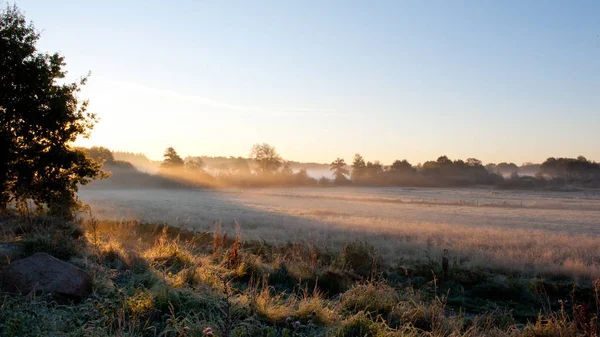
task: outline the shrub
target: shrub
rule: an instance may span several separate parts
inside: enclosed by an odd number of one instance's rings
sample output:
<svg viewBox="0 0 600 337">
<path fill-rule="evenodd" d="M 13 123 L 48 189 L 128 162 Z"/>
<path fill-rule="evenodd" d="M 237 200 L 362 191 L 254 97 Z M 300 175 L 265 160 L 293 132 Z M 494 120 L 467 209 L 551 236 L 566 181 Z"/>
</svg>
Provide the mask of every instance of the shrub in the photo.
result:
<svg viewBox="0 0 600 337">
<path fill-rule="evenodd" d="M 376 266 L 376 249 L 372 246 L 365 242 L 354 242 L 350 243 L 346 243 L 342 249 L 340 257 L 343 267 L 352 271 L 364 278 L 373 276 Z"/>
</svg>

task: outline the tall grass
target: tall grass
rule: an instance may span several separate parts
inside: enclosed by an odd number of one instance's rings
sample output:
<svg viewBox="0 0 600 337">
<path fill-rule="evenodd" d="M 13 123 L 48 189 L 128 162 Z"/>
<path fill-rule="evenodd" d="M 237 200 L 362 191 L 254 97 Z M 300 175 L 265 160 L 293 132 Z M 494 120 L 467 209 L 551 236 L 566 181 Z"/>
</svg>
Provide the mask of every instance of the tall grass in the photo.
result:
<svg viewBox="0 0 600 337">
<path fill-rule="evenodd" d="M 231 190 L 216 192 L 178 190 L 126 191 L 92 191 L 91 196 L 96 214 L 105 219 L 137 218 L 152 221 L 161 221 L 198 231 L 213 231 L 213 223 L 220 223 L 220 239 L 227 235 L 233 240 L 238 219 L 244 230 L 244 239 L 248 241 L 264 241 L 269 244 L 282 245 L 288 242 L 305 243 L 337 251 L 341 250 L 345 244 L 359 240 L 377 247 L 377 256 L 387 261 L 401 263 L 407 260 L 420 260 L 426 255 L 439 260 L 447 249 L 449 264 L 455 260 L 472 267 L 491 268 L 534 275 L 564 275 L 574 278 L 592 279 L 600 276 L 600 247 L 596 243 L 600 235 L 600 203 L 595 195 L 549 193 L 513 193 L 482 190 L 432 190 L 340 189 L 329 190 L 307 189 L 244 191 Z M 490 207 L 503 201 L 519 206 Z M 116 207 L 110 205 L 115 197 L 120 199 Z M 402 199 L 402 202 L 388 202 L 381 199 Z M 178 202 L 165 204 L 162 199 L 176 200 Z M 434 203 L 419 200 L 439 200 Z"/>
<path fill-rule="evenodd" d="M 533 279 L 491 270 L 471 269 L 450 261 L 445 280 L 439 278 L 443 269 L 441 260 L 431 259 L 411 267 L 392 263 L 379 254 L 379 250 L 365 242 L 351 242 L 336 251 L 328 251 L 314 244 L 293 243 L 276 245 L 248 240 L 239 228 L 234 238 L 224 239 L 222 230 L 217 225 L 212 233 L 196 233 L 159 224 L 99 221 L 86 223 L 82 236 L 68 236 L 57 245 L 79 244 L 71 256 L 62 257 L 93 275 L 94 291 L 80 303 L 60 306 L 47 296 L 3 294 L 0 300 L 0 335 L 18 336 L 204 336 L 419 336 L 597 336 L 600 281 L 574 283 L 565 279 Z M 29 240 L 55 232 L 66 224 L 41 223 L 39 228 L 17 235 L 6 235 L 4 239 Z M 17 233 L 21 219 L 13 218 L 2 223 L 3 233 Z M 499 288 L 502 293 L 517 292 L 516 300 L 495 299 Z M 63 250 L 55 245 L 41 247 L 51 253 Z M 346 283 L 347 287 L 332 287 L 339 283 Z"/>
</svg>

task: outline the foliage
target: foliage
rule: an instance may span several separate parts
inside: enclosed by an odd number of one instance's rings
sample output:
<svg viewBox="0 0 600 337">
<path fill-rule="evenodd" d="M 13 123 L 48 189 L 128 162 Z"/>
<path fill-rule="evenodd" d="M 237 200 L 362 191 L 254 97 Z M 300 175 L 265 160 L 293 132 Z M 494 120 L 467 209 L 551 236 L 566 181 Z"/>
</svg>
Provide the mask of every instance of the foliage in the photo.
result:
<svg viewBox="0 0 600 337">
<path fill-rule="evenodd" d="M 389 166 L 377 161 L 366 161 L 360 154 L 356 154 L 350 169 L 343 158 L 338 158 L 328 165 L 333 177 L 332 181 L 325 177 L 319 180 L 310 177 L 307 170 L 303 168 L 294 173 L 292 166 L 300 163 L 283 160 L 271 145 L 265 144 L 255 144 L 252 150 L 252 158 L 232 157 L 208 157 L 204 156 L 188 157 L 183 161 L 173 148 L 168 148 L 165 154 L 165 161 L 161 166 L 169 169 L 171 178 L 183 184 L 210 186 L 236 186 L 253 187 L 276 186 L 321 186 L 353 184 L 361 186 L 400 186 L 443 187 L 485 185 L 494 185 L 499 188 L 520 189 L 561 188 L 568 184 L 586 187 L 600 186 L 600 166 L 580 156 L 576 159 L 562 158 L 557 159 L 549 158 L 543 165 L 526 163 L 520 167 L 513 163 L 488 164 L 484 166 L 480 160 L 473 158 L 452 160 L 446 156 L 414 166 L 406 160 L 396 160 Z M 125 156 L 121 153 L 112 154 L 108 149 L 99 146 L 83 150 L 97 162 L 122 167 L 126 164 L 112 157 L 127 158 L 143 166 L 149 164 L 131 153 Z"/>
<path fill-rule="evenodd" d="M 88 78 L 72 83 L 60 84 L 66 75 L 64 57 L 57 53 L 49 54 L 38 52 L 36 46 L 39 36 L 32 24 L 28 24 L 24 16 L 15 6 L 8 6 L 0 11 L 0 158 L 0 208 L 4 209 L 11 200 L 33 200 L 41 210 L 46 205 L 52 214 L 69 217 L 77 204 L 74 197 L 79 185 L 88 183 L 92 179 L 100 176 L 99 164 L 87 158 L 83 152 L 73 148 L 69 144 L 81 136 L 86 136 L 96 122 L 95 114 L 87 112 L 88 101 L 79 101 L 77 94 Z"/>
<path fill-rule="evenodd" d="M 258 164 L 258 172 L 263 175 L 268 174 L 273 174 L 283 165 L 283 161 L 280 155 L 276 151 L 274 147 L 266 143 L 252 145 L 253 146 L 250 153 L 250 159 Z"/>
<path fill-rule="evenodd" d="M 178 154 L 173 147 L 170 147 L 165 150 L 163 157 L 164 157 L 163 163 L 161 164 L 161 168 L 166 169 L 171 169 L 182 168 L 184 165 L 184 161 Z"/>
<path fill-rule="evenodd" d="M 351 180 L 355 182 L 360 182 L 363 177 L 364 177 L 365 173 L 365 169 L 366 165 L 364 159 L 359 153 L 355 154 L 353 161 L 351 176 Z"/>
<path fill-rule="evenodd" d="M 185 159 L 185 166 L 187 170 L 199 172 L 204 172 L 205 167 L 206 165 L 204 161 L 201 157 L 189 157 Z"/>
<path fill-rule="evenodd" d="M 345 183 L 349 180 L 346 176 L 350 173 L 346 166 L 346 164 L 343 158 L 338 158 L 330 164 L 330 169 L 333 173 L 334 178 L 334 182 L 337 184 L 343 184 Z"/>
<path fill-rule="evenodd" d="M 82 148 L 79 149 L 86 153 L 86 155 L 92 159 L 96 162 L 102 165 L 107 164 L 111 164 L 115 162 L 115 159 L 111 150 L 105 147 L 94 146 L 90 148 Z"/>
<path fill-rule="evenodd" d="M 600 179 L 600 164 L 588 160 L 582 156 L 575 158 L 548 158 L 545 162 L 541 164 L 540 170 L 541 174 L 551 178 L 561 178 L 571 182 L 575 180 L 588 179 Z"/>
</svg>

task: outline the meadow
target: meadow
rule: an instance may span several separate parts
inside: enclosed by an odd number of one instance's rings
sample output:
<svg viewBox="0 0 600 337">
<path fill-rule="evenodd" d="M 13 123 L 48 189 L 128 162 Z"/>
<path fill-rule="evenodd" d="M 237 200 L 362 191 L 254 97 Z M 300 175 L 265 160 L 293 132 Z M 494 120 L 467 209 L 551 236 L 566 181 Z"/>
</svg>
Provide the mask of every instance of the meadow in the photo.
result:
<svg viewBox="0 0 600 337">
<path fill-rule="evenodd" d="M 558 274 L 576 278 L 595 278 L 600 276 L 600 247 L 597 243 L 600 235 L 600 193 L 594 190 L 565 192 L 541 191 L 506 191 L 490 189 L 368 188 L 338 187 L 334 188 L 246 189 L 207 190 L 195 189 L 109 189 L 85 188 L 80 191 L 78 198 L 92 206 L 94 217 L 105 220 L 136 220 L 142 222 L 159 222 L 199 232 L 211 231 L 217 223 L 229 234 L 233 234 L 237 225 L 241 228 L 243 240 L 283 244 L 290 242 L 310 243 L 333 250 L 339 250 L 345 243 L 360 240 L 376 246 L 379 256 L 390 263 L 400 263 L 427 258 L 440 259 L 443 251 L 467 267 L 487 267 L 530 274 Z"/>
<path fill-rule="evenodd" d="M 0 242 L 18 248 L 18 255 L 1 259 L 0 266 L 42 251 L 86 270 L 93 279 L 93 292 L 79 301 L 64 303 L 38 291 L 22 295 L 3 293 L 0 302 L 0 335 L 13 336 L 329 336 L 336 337 L 453 336 L 598 336 L 600 305 L 600 254 L 597 227 L 599 197 L 595 191 L 561 192 L 516 192 L 476 189 L 329 188 L 225 190 L 174 189 L 104 189 L 91 186 L 80 190 L 79 199 L 91 205 L 91 212 L 81 213 L 76 222 L 67 223 L 47 216 L 15 212 L 0 216 Z"/>
</svg>

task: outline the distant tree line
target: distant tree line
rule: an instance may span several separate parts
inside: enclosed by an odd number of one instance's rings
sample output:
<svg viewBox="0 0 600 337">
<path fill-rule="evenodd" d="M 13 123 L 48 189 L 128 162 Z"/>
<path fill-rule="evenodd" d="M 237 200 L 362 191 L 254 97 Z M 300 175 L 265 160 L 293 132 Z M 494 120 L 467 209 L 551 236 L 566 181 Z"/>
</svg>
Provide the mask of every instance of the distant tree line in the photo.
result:
<svg viewBox="0 0 600 337">
<path fill-rule="evenodd" d="M 405 159 L 395 161 L 390 165 L 385 165 L 378 161 L 367 161 L 359 154 L 355 155 L 352 162 L 348 164 L 343 158 L 337 158 L 328 165 L 332 178 L 323 177 L 316 179 L 310 176 L 305 168 L 294 171 L 290 162 L 283 159 L 273 146 L 264 143 L 254 145 L 251 149 L 248 157 L 221 157 L 189 156 L 183 159 L 172 146 L 166 149 L 158 170 L 159 175 L 173 179 L 183 184 L 202 186 L 231 186 L 252 187 L 275 186 L 401 186 L 428 187 L 462 187 L 480 185 L 492 185 L 501 188 L 530 188 L 559 187 L 572 184 L 584 186 L 593 186 L 600 181 L 600 165 L 581 156 L 577 158 L 549 158 L 542 164 L 526 163 L 520 166 L 513 163 L 483 164 L 480 160 L 473 158 L 452 160 L 445 155 L 421 164 L 413 165 Z M 110 150 L 95 147 L 86 150 L 90 157 L 101 164 L 124 167 L 128 164 L 115 159 Z M 206 161 L 213 161 L 213 169 L 208 169 Z M 139 159 L 140 155 L 130 155 L 135 159 Z M 313 164 L 320 168 L 324 164 Z"/>
<path fill-rule="evenodd" d="M 116 160 L 112 151 L 104 147 L 94 146 L 90 148 L 77 148 L 84 152 L 89 158 L 93 160 L 97 163 L 101 165 L 118 166 L 126 168 L 134 168 L 134 166 L 131 162 L 122 160 Z"/>
<path fill-rule="evenodd" d="M 501 162 L 497 164 L 494 163 L 490 163 L 484 166 L 489 172 L 504 176 L 505 177 L 509 177 L 515 174 L 522 176 L 534 176 L 540 172 L 540 164 L 530 163 L 525 163 L 519 166 L 514 163 Z"/>
</svg>

